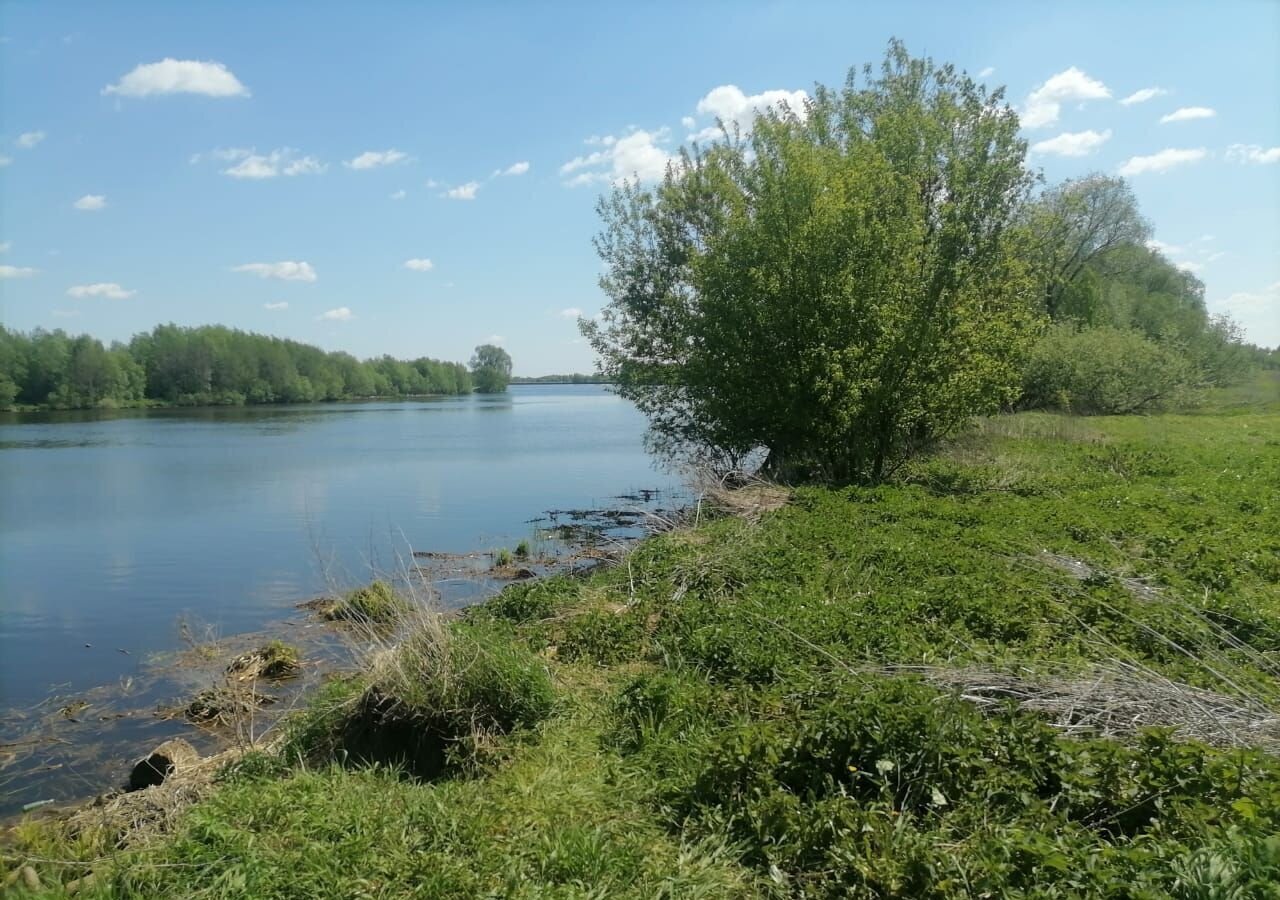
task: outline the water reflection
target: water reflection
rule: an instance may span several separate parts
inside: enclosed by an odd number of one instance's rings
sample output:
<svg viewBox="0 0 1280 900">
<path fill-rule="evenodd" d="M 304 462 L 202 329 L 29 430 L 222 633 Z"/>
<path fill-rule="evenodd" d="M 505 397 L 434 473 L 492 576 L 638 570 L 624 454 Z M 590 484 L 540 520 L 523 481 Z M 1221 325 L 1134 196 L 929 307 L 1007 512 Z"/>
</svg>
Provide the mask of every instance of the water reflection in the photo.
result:
<svg viewBox="0 0 1280 900">
<path fill-rule="evenodd" d="M 642 449 L 643 418 L 628 404 L 599 386 L 516 386 L 509 394 L 432 400 L 271 407 L 60 412 L 0 416 L 0 709 L 29 705 L 45 698 L 51 684 L 68 681 L 75 691 L 136 675 L 139 658 L 175 646 L 177 617 L 193 616 L 228 634 L 257 629 L 336 580 L 367 581 L 371 567 L 395 567 L 412 548 L 452 552 L 512 545 L 533 532 L 529 522 L 546 510 L 603 505 L 616 495 L 670 485 L 672 478 L 655 469 Z"/>
</svg>

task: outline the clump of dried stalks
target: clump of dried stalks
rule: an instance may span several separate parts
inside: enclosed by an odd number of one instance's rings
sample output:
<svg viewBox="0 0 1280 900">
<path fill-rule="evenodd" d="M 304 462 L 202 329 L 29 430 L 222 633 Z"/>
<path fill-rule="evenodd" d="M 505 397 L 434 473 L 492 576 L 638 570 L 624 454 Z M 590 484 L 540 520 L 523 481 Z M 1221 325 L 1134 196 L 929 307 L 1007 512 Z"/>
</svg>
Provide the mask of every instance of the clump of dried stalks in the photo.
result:
<svg viewBox="0 0 1280 900">
<path fill-rule="evenodd" d="M 694 506 L 685 513 L 678 525 L 699 525 L 704 509 L 714 514 L 739 518 L 751 524 L 758 524 L 764 516 L 786 505 L 791 499 L 790 489 L 755 474 L 741 471 L 718 472 L 705 468 L 698 468 L 687 474 L 687 480 L 696 498 Z"/>
<path fill-rule="evenodd" d="M 64 822 L 67 832 L 74 835 L 95 833 L 107 848 L 119 849 L 137 844 L 150 837 L 170 832 L 183 812 L 212 792 L 218 774 L 223 768 L 239 759 L 251 750 L 270 752 L 276 741 L 274 737 L 255 746 L 238 745 L 216 754 L 199 759 L 175 769 L 160 783 L 141 790 L 103 794 L 92 802 L 73 811 Z"/>
<path fill-rule="evenodd" d="M 1163 598 L 1160 590 L 1150 583 L 1139 578 L 1128 576 L 1113 576 L 1082 561 L 1071 557 L 1046 551 L 1042 551 L 1036 555 L 1035 559 L 1070 576 L 1079 581 L 1093 581 L 1112 578 L 1136 599 L 1144 601 L 1155 601 Z"/>
<path fill-rule="evenodd" d="M 1171 728 L 1178 737 L 1226 748 L 1251 747 L 1280 754 L 1280 717 L 1262 704 L 1179 683 L 1126 663 L 1115 660 L 1093 665 L 1083 671 L 1049 674 L 1001 672 L 972 667 L 897 666 L 881 670 L 886 674 L 915 674 L 934 685 L 958 691 L 964 699 L 983 708 L 1012 703 L 1022 710 L 1045 716 L 1054 726 L 1069 734 L 1119 738 L 1148 727 Z"/>
</svg>

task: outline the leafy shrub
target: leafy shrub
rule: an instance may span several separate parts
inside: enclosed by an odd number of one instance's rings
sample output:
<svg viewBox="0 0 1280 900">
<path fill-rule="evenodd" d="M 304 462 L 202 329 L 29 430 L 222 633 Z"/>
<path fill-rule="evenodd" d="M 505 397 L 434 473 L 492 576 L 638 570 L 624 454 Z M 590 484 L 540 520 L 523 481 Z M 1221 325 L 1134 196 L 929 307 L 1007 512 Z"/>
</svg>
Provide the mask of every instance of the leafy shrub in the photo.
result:
<svg viewBox="0 0 1280 900">
<path fill-rule="evenodd" d="M 611 300 L 601 321 L 582 321 L 582 331 L 601 358 L 601 372 L 649 418 L 651 443 L 659 450 L 736 468 L 763 448 L 767 451 L 766 470 L 787 480 L 879 481 L 929 442 L 956 433 L 971 415 L 993 412 L 1014 399 L 1034 316 L 1025 299 L 1033 286 L 1011 226 L 1031 185 L 1016 115 L 957 69 L 910 56 L 903 44 L 892 41 L 882 67 L 852 73 L 843 89 L 818 87 L 800 108 L 777 108 L 754 117 L 750 140 L 713 142 L 676 158 L 658 189 L 621 182 L 599 206 L 603 227 L 595 243 L 606 267 L 601 283 Z"/>
<path fill-rule="evenodd" d="M 494 736 L 533 726 L 552 711 L 554 693 L 546 667 L 514 639 L 509 631 L 491 624 L 457 623 L 443 631 L 428 627 L 416 627 L 400 643 L 376 657 L 354 696 L 350 687 L 337 689 L 330 702 L 316 702 L 309 718 L 298 724 L 294 744 L 297 754 L 312 760 L 330 758 L 362 764 L 383 764 L 401 767 L 414 776 L 428 778 L 469 765 Z"/>
<path fill-rule="evenodd" d="M 1034 347 L 1024 372 L 1023 403 L 1026 407 L 1057 408 L 1081 413 L 1122 414 L 1160 408 L 1185 398 L 1197 383 L 1196 369 L 1190 360 L 1176 348 L 1159 344 L 1136 331 L 1105 326 L 1078 330 L 1074 325 L 1058 325 L 1051 329 Z"/>
<path fill-rule="evenodd" d="M 1137 871 L 1152 882 L 1142 896 L 1168 895 L 1180 863 L 1188 879 L 1232 881 L 1237 863 L 1211 865 L 1190 851 L 1234 827 L 1239 838 L 1217 851 L 1225 858 L 1239 858 L 1245 881 L 1275 865 L 1265 840 L 1280 823 L 1280 763 L 1256 751 L 1219 751 L 1174 740 L 1162 732 L 1145 732 L 1132 747 L 1111 740 L 1066 739 L 1039 719 L 1007 709 L 986 716 L 960 698 L 907 679 L 836 674 L 812 681 L 817 686 L 756 694 L 750 712 L 717 727 L 696 726 L 690 712 L 707 722 L 706 699 L 677 681 L 652 680 L 634 683 L 615 707 L 620 747 L 650 769 L 671 820 L 713 831 L 726 828 L 742 849 L 744 862 L 805 885 L 805 896 L 962 897 L 978 886 L 995 894 L 1035 888 L 1036 896 L 1116 896 Z"/>
</svg>

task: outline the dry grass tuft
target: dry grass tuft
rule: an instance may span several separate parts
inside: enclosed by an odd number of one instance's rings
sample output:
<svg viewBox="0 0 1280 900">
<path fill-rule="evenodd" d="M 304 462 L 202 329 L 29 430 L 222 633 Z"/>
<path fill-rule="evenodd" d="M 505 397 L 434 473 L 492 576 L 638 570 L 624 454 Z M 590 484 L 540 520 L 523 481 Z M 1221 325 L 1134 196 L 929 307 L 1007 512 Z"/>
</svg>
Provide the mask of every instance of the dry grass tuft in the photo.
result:
<svg viewBox="0 0 1280 900">
<path fill-rule="evenodd" d="M 993 707 L 1011 702 L 1024 711 L 1042 714 L 1056 727 L 1069 734 L 1121 738 L 1148 727 L 1170 728 L 1177 738 L 1228 748 L 1255 748 L 1280 755 L 1280 716 L 1263 705 L 1180 683 L 1125 663 L 1113 661 L 1080 672 L 1051 674 L 997 672 L 974 667 L 895 666 L 880 670 L 887 674 L 914 674 L 937 686 L 958 690 L 964 699 L 981 707 Z"/>
<path fill-rule="evenodd" d="M 704 468 L 695 472 L 690 480 L 698 498 L 698 512 L 705 505 L 715 512 L 742 519 L 752 524 L 758 524 L 765 515 L 781 508 L 789 502 L 792 495 L 790 489 L 756 475 L 739 472 L 716 474 Z"/>
<path fill-rule="evenodd" d="M 1112 579 L 1119 584 L 1133 597 L 1138 600 L 1152 602 L 1162 599 L 1160 590 L 1145 580 L 1128 576 L 1113 576 L 1079 559 L 1046 551 L 1042 551 L 1035 556 L 1038 561 L 1067 574 L 1078 581 L 1089 582 Z"/>
</svg>

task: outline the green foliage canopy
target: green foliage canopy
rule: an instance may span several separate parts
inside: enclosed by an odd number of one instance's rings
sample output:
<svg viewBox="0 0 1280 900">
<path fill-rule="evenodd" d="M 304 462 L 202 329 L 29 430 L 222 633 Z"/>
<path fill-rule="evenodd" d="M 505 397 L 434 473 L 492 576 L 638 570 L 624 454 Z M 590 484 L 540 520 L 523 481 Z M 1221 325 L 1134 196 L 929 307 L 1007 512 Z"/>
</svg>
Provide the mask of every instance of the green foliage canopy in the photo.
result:
<svg viewBox="0 0 1280 900">
<path fill-rule="evenodd" d="M 724 142 L 683 154 L 656 191 L 625 182 L 599 203 L 604 227 L 595 244 L 607 267 L 601 284 L 611 300 L 600 323 L 584 322 L 583 331 L 602 358 L 602 373 L 649 416 L 653 446 L 668 453 L 692 453 L 723 465 L 738 465 L 755 450 L 768 450 L 767 469 L 790 478 L 877 479 L 891 471 L 911 449 L 953 432 L 972 414 L 993 411 L 1016 397 L 1034 290 L 1011 226 L 1031 184 L 1015 114 L 993 94 L 952 68 L 912 57 L 895 41 L 877 76 L 869 66 L 839 91 L 820 87 L 804 109 L 776 109 L 757 116 L 750 136 L 726 133 Z"/>
<path fill-rule="evenodd" d="M 1070 324 L 1063 323 L 1054 326 L 1035 346 L 1024 374 L 1024 402 L 1031 407 L 1053 407 L 1084 413 L 1127 414 L 1165 407 L 1185 397 L 1197 384 L 1195 366 L 1185 353 L 1149 339 L 1136 330 L 1105 325 L 1081 330 Z"/>
<path fill-rule="evenodd" d="M 472 376 L 476 391 L 483 393 L 504 393 L 511 379 L 512 360 L 509 354 L 500 347 L 492 344 L 485 344 L 477 347 L 470 363 Z"/>
</svg>

